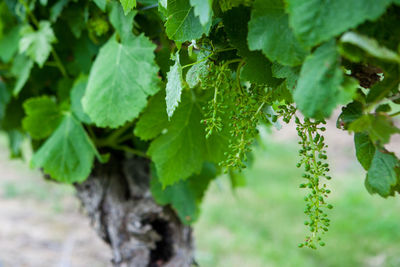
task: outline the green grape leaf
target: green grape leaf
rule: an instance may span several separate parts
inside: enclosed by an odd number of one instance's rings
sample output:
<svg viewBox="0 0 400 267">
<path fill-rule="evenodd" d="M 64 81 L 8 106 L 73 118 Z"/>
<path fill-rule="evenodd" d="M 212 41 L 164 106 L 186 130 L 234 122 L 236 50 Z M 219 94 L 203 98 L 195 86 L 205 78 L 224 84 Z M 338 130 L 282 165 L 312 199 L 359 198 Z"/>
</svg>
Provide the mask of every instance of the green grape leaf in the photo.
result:
<svg viewBox="0 0 400 267">
<path fill-rule="evenodd" d="M 387 144 L 390 140 L 392 134 L 400 133 L 400 129 L 396 128 L 393 124 L 392 120 L 388 116 L 382 115 L 377 115 L 367 114 L 369 115 L 364 115 L 352 122 L 349 126 L 348 130 L 355 132 L 367 132 L 374 143 L 379 142 L 382 144 Z"/>
<path fill-rule="evenodd" d="M 111 11 L 109 15 L 111 24 L 112 24 L 121 38 L 123 42 L 133 36 L 132 30 L 133 26 L 133 20 L 137 12 L 136 11 L 130 12 L 128 13 L 130 14 L 125 15 L 124 12 L 123 8 L 119 4 L 114 2 Z"/>
<path fill-rule="evenodd" d="M 61 14 L 64 8 L 66 7 L 70 0 L 58 0 L 50 9 L 50 21 L 52 22 L 56 22 L 58 18 Z"/>
<path fill-rule="evenodd" d="M 104 12 L 106 11 L 107 0 L 93 0 L 98 7 Z"/>
<path fill-rule="evenodd" d="M 127 14 L 136 7 L 136 0 L 120 0 L 122 6 L 124 11 L 125 15 L 129 15 Z"/>
<path fill-rule="evenodd" d="M 50 24 L 50 22 L 46 21 L 41 21 L 39 24 L 39 28 L 36 32 L 31 26 L 25 26 L 21 31 L 22 37 L 19 42 L 19 53 L 25 53 L 34 61 L 41 67 L 42 67 L 49 56 L 52 48 L 51 44 L 55 42 L 56 38 Z"/>
<path fill-rule="evenodd" d="M 273 63 L 272 67 L 272 71 L 273 77 L 284 79 L 285 79 L 287 87 L 287 88 L 290 92 L 294 92 L 300 73 L 300 67 L 296 67 L 284 66 L 277 63 Z"/>
<path fill-rule="evenodd" d="M 355 133 L 354 138 L 355 147 L 356 151 L 356 156 L 358 160 L 364 169 L 367 170 L 370 168 L 372 160 L 375 154 L 376 149 L 374 144 L 372 142 L 367 133 Z"/>
<path fill-rule="evenodd" d="M 249 6 L 252 4 L 253 0 L 218 0 L 219 4 L 222 11 L 225 12 L 233 8 L 237 7 L 241 5 L 245 6 Z"/>
<path fill-rule="evenodd" d="M 382 60 L 395 62 L 400 63 L 400 55 L 395 52 L 385 47 L 380 45 L 376 40 L 366 36 L 353 32 L 348 32 L 343 34 L 340 40 L 343 43 L 347 44 L 351 44 L 358 47 L 368 53 L 369 55 Z"/>
<path fill-rule="evenodd" d="M 180 180 L 184 180 L 194 173 L 200 172 L 207 153 L 206 149 L 204 127 L 199 123 L 202 118 L 200 111 L 188 95 L 184 95 L 183 101 L 172 118 L 169 126 L 167 132 L 154 140 L 150 145 L 148 152 L 154 163 L 161 183 L 165 186 L 173 184 Z"/>
<path fill-rule="evenodd" d="M 199 17 L 200 21 L 200 23 L 204 26 L 206 26 L 211 21 L 213 14 L 212 8 L 212 4 L 213 0 L 190 0 L 190 3 L 194 9 L 194 12 L 195 16 Z"/>
<path fill-rule="evenodd" d="M 200 209 L 199 205 L 210 182 L 216 175 L 216 168 L 211 164 L 204 164 L 201 174 L 191 176 L 186 181 L 180 181 L 175 184 L 167 186 L 164 190 L 162 184 L 156 175 L 153 175 L 150 184 L 150 189 L 155 200 L 158 204 L 163 205 L 171 204 L 174 209 L 176 210 L 179 217 L 185 224 L 189 224 L 195 222 L 198 217 Z"/>
<path fill-rule="evenodd" d="M 7 104 L 10 100 L 10 94 L 4 82 L 0 80 L 0 126 L 1 126 L 3 117 L 4 119 Z M 0 128 L 1 130 L 1 127 Z"/>
<path fill-rule="evenodd" d="M 246 55 L 250 53 L 247 43 L 248 27 L 248 23 L 250 19 L 250 8 L 234 8 L 223 14 L 223 19 L 224 29 L 227 34 L 229 38 L 229 42 L 237 49 L 241 55 Z"/>
<path fill-rule="evenodd" d="M 154 96 L 150 99 L 148 104 L 146 108 L 140 117 L 138 122 L 135 124 L 134 134 L 139 137 L 143 140 L 148 140 L 153 139 L 159 135 L 163 130 L 167 128 L 169 124 L 167 115 L 166 111 L 165 92 L 161 91 Z"/>
<path fill-rule="evenodd" d="M 170 39 L 178 42 L 182 42 L 194 40 L 199 39 L 203 34 L 207 34 L 209 30 L 211 25 L 211 21 L 203 26 L 201 23 L 199 18 L 195 16 L 194 12 L 194 8 L 190 5 L 189 0 L 168 0 L 167 7 L 167 21 L 165 25 L 167 34 Z"/>
<path fill-rule="evenodd" d="M 76 39 L 80 39 L 82 35 L 82 33 L 87 27 L 87 23 L 86 23 L 88 19 L 87 9 L 83 6 L 77 6 L 75 5 L 68 8 L 63 12 L 63 19 L 67 21 L 68 24 L 71 31 L 76 38 Z M 108 23 L 107 26 L 108 28 Z"/>
<path fill-rule="evenodd" d="M 175 110 L 178 106 L 181 99 L 181 94 L 183 89 L 182 80 L 182 68 L 180 62 L 179 56 L 179 52 L 178 51 L 175 55 L 175 62 L 173 66 L 172 66 L 167 74 L 166 97 L 166 107 L 167 113 L 169 118 L 171 118 Z"/>
<path fill-rule="evenodd" d="M 82 122 L 87 124 L 91 124 L 91 120 L 89 116 L 84 112 L 81 101 L 85 93 L 86 88 L 87 86 L 88 78 L 85 76 L 81 76 L 75 81 L 73 86 L 70 92 L 71 108 L 71 110 L 76 117 Z"/>
<path fill-rule="evenodd" d="M 208 60 L 204 59 L 210 54 L 206 52 L 201 51 L 196 59 L 201 62 L 192 66 L 188 71 L 186 75 L 186 81 L 191 89 L 197 86 L 200 82 L 206 78 L 209 72 L 208 65 Z"/>
<path fill-rule="evenodd" d="M 238 49 L 240 55 L 244 57 L 246 64 L 242 67 L 241 76 L 241 80 L 261 84 L 265 84 L 276 87 L 280 81 L 272 77 L 271 66 L 271 62 L 259 51 L 251 52 L 247 46 L 247 39 L 248 32 L 247 25 L 250 18 L 250 13 L 249 9 L 243 8 L 234 8 L 223 14 L 224 29 L 229 38 L 230 43 L 236 48 Z"/>
<path fill-rule="evenodd" d="M 17 78 L 13 91 L 13 95 L 16 96 L 18 95 L 28 80 L 29 77 L 34 64 L 34 62 L 29 58 L 22 54 L 20 54 L 14 59 L 13 64 L 11 70 L 12 75 Z"/>
<path fill-rule="evenodd" d="M 343 73 L 339 66 L 339 58 L 336 49 L 335 42 L 331 41 L 321 46 L 311 55 L 307 57 L 302 67 L 299 79 L 294 94 L 294 99 L 299 109 L 305 116 L 320 119 L 329 117 L 336 105 L 341 101 L 340 86 L 343 80 Z"/>
<path fill-rule="evenodd" d="M 300 40 L 304 42 L 308 46 L 314 46 L 330 39 L 342 33 L 351 28 L 353 28 L 367 20 L 374 20 L 384 13 L 391 0 L 354 0 L 350 1 L 346 0 L 323 1 L 319 0 L 286 0 L 287 4 L 287 10 L 289 14 L 289 22 L 291 27 Z"/>
<path fill-rule="evenodd" d="M 137 117 L 147 104 L 147 97 L 156 93 L 159 89 L 157 82 L 157 77 L 158 69 L 154 61 L 154 53 L 155 45 L 150 42 L 143 34 L 129 39 L 122 43 L 118 43 L 114 36 L 101 48 L 90 72 L 88 84 L 85 94 L 82 100 L 84 110 L 95 124 L 100 127 L 109 127 L 116 128 Z"/>
<path fill-rule="evenodd" d="M 0 39 L 0 58 L 3 62 L 8 63 L 13 57 L 17 51 L 18 49 L 18 44 L 20 39 L 20 35 L 19 34 L 20 28 L 19 26 L 15 26 L 5 35 L 1 38 Z"/>
<path fill-rule="evenodd" d="M 81 124 L 70 114 L 66 114 L 58 127 L 52 135 L 46 141 L 33 156 L 31 163 L 34 168 L 43 168 L 44 172 L 49 175 L 54 179 L 60 182 L 69 183 L 82 182 L 89 176 L 93 164 L 96 151 L 94 146 Z"/>
<path fill-rule="evenodd" d="M 360 102 L 356 101 L 355 101 L 342 108 L 342 112 L 339 116 L 337 120 L 336 125 L 337 128 L 347 130 L 349 125 L 363 115 L 363 106 Z"/>
<path fill-rule="evenodd" d="M 282 80 L 276 79 L 272 76 L 272 69 L 271 71 L 272 64 L 269 60 L 264 57 L 261 53 L 257 52 L 253 52 L 246 55 L 245 59 L 246 63 L 242 68 L 240 75 L 240 79 L 243 81 L 248 81 L 252 83 L 265 84 L 269 86 L 274 87 L 280 84 Z"/>
<path fill-rule="evenodd" d="M 60 109 L 53 99 L 48 96 L 42 96 L 38 97 L 30 98 L 24 102 L 23 107 L 25 111 L 26 116 L 23 120 L 22 123 L 24 130 L 28 132 L 33 139 L 43 139 L 51 135 L 60 123 L 62 116 Z"/>
<path fill-rule="evenodd" d="M 399 173 L 398 175 L 399 161 L 393 153 L 389 153 L 385 151 L 381 151 L 377 149 L 374 155 L 369 169 L 367 175 L 365 183 L 367 188 L 370 193 L 377 193 L 383 197 L 388 197 L 389 195 L 393 195 L 393 187 L 395 187 L 398 181 Z"/>
<path fill-rule="evenodd" d="M 260 50 L 272 61 L 276 61 L 283 65 L 290 65 L 292 66 L 301 64 L 308 53 L 301 43 L 297 41 L 290 27 L 289 28 L 288 15 L 285 13 L 283 0 L 255 0 L 253 7 L 251 17 L 249 24 L 248 42 L 250 50 Z"/>
</svg>

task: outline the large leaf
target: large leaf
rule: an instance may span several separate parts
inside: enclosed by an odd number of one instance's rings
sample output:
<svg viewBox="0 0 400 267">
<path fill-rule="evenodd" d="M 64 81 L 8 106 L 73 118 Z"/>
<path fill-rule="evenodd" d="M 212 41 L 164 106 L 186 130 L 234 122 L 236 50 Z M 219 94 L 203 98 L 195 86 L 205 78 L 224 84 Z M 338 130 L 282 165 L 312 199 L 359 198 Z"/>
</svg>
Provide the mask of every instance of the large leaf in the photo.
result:
<svg viewBox="0 0 400 267">
<path fill-rule="evenodd" d="M 361 133 L 356 133 L 354 136 L 354 140 L 356 151 L 356 156 L 358 160 L 365 170 L 367 170 L 370 168 L 372 160 L 374 156 L 376 148 L 370 139 L 368 135 L 369 134 Z"/>
<path fill-rule="evenodd" d="M 56 129 L 60 122 L 62 116 L 59 108 L 53 99 L 47 96 L 41 96 L 39 97 L 31 98 L 24 102 L 23 106 L 26 114 L 26 116 L 23 120 L 22 123 L 24 130 L 28 132 L 33 139 L 42 139 L 48 137 Z"/>
<path fill-rule="evenodd" d="M 381 151 L 377 149 L 372 160 L 371 165 L 368 171 L 366 179 L 366 185 L 368 190 L 372 193 L 377 193 L 382 196 L 386 197 L 393 194 L 393 187 L 396 186 L 398 179 L 398 173 L 399 161 L 393 153 L 389 153 L 385 151 Z"/>
<path fill-rule="evenodd" d="M 211 164 L 204 164 L 202 171 L 199 175 L 192 176 L 184 181 L 180 181 L 173 185 L 167 187 L 163 189 L 162 185 L 155 174 L 151 180 L 151 191 L 154 198 L 158 204 L 163 205 L 171 204 L 176 211 L 181 220 L 186 224 L 192 223 L 197 220 L 200 211 L 199 205 L 210 182 L 216 175 L 215 167 Z"/>
<path fill-rule="evenodd" d="M 195 16 L 194 12 L 194 8 L 190 5 L 189 0 L 168 0 L 167 7 L 167 15 L 168 19 L 165 25 L 166 27 L 166 32 L 169 38 L 175 41 L 182 42 L 199 39 L 204 33 L 208 33 L 211 25 L 211 21 L 203 26 L 201 23 L 199 18 Z"/>
<path fill-rule="evenodd" d="M 44 172 L 49 175 L 54 179 L 58 181 L 67 183 L 82 182 L 89 176 L 93 164 L 95 153 L 96 153 L 95 148 L 82 126 L 71 114 L 66 114 L 61 123 L 56 130 L 51 136 L 34 155 L 32 159 L 32 166 L 39 168 L 43 168 Z"/>
<path fill-rule="evenodd" d="M 158 69 L 154 61 L 154 53 L 155 45 L 150 42 L 143 34 L 129 39 L 122 43 L 118 43 L 114 36 L 102 47 L 94 63 L 90 73 L 89 79 L 84 98 L 82 100 L 84 110 L 95 124 L 101 127 L 110 127 L 115 128 L 122 125 L 127 121 L 131 120 L 137 117 L 147 104 L 147 97 L 156 93 L 159 89 L 157 82 L 157 75 Z"/>
<path fill-rule="evenodd" d="M 285 13 L 283 0 L 256 0 L 253 6 L 251 17 L 249 24 L 248 42 L 250 50 L 262 50 L 265 55 L 272 61 L 276 61 L 284 65 L 297 65 L 301 64 L 307 54 L 307 50 L 298 42 L 293 33 L 291 28 L 289 28 L 288 15 Z"/>
<path fill-rule="evenodd" d="M 52 48 L 51 44 L 55 42 L 56 40 L 54 33 L 51 27 L 50 22 L 46 21 L 41 21 L 39 24 L 39 29 L 35 31 L 31 26 L 24 27 L 21 31 L 22 37 L 19 42 L 19 49 L 20 53 L 24 52 L 34 61 L 41 67 L 42 67 L 49 56 Z"/>
<path fill-rule="evenodd" d="M 290 24 L 297 36 L 308 46 L 314 46 L 358 25 L 367 20 L 374 20 L 384 13 L 386 8 L 390 4 L 391 0 L 303 0 L 286 0 Z"/>
<path fill-rule="evenodd" d="M 343 79 L 343 73 L 339 66 L 339 58 L 336 49 L 335 42 L 331 41 L 318 48 L 312 55 L 308 56 L 302 67 L 299 79 L 294 94 L 294 99 L 298 107 L 303 114 L 308 117 L 319 118 L 329 117 L 332 111 L 341 100 L 340 91 L 339 89 Z"/>
<path fill-rule="evenodd" d="M 181 94 L 183 89 L 182 80 L 182 68 L 180 62 L 179 56 L 179 52 L 177 52 L 175 56 L 175 64 L 172 66 L 167 74 L 166 97 L 166 104 L 167 112 L 169 119 L 173 114 L 179 103 L 181 99 Z"/>
<path fill-rule="evenodd" d="M 148 152 L 156 166 L 157 173 L 161 182 L 165 186 L 170 185 L 180 180 L 188 178 L 192 174 L 200 172 L 204 160 L 206 156 L 206 152 L 204 127 L 200 124 L 201 116 L 201 112 L 189 96 L 185 95 L 185 97 L 176 112 L 172 118 L 170 125 L 166 133 L 160 136 L 153 141 L 150 146 Z"/>
</svg>

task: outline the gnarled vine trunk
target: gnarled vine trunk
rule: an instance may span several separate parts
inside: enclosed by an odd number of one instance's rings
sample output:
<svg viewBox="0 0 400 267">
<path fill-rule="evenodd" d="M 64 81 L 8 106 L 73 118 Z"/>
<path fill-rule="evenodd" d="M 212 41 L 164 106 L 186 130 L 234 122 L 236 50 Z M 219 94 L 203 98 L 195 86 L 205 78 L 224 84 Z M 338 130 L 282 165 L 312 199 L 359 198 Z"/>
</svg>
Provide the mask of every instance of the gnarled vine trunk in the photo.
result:
<svg viewBox="0 0 400 267">
<path fill-rule="evenodd" d="M 183 267 L 192 266 L 193 260 L 193 244 L 191 228 L 182 224 L 172 209 L 168 207 L 163 207 L 155 203 L 149 189 L 149 162 L 144 159 L 132 158 L 121 160 L 111 159 L 106 165 L 96 164 L 92 174 L 84 183 L 75 185 L 78 195 L 92 222 L 93 226 L 101 238 L 111 246 L 113 255 L 112 261 L 114 266 L 145 267 L 156 267 L 160 266 L 177 267 Z"/>
</svg>

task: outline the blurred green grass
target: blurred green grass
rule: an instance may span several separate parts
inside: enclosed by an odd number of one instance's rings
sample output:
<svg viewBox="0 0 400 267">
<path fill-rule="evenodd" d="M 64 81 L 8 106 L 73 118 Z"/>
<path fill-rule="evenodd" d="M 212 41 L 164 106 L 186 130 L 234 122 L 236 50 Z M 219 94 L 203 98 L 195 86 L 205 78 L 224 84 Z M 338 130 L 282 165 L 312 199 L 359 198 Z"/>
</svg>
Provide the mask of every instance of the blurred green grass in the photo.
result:
<svg viewBox="0 0 400 267">
<path fill-rule="evenodd" d="M 247 171 L 247 187 L 238 189 L 232 194 L 228 180 L 223 178 L 212 185 L 205 198 L 200 219 L 195 226 L 195 232 L 197 243 L 197 259 L 200 266 L 260 267 L 277 266 L 400 266 L 400 198 L 381 199 L 378 195 L 370 196 L 364 186 L 364 173 L 356 161 L 350 171 L 339 172 L 329 184 L 332 191 L 330 201 L 335 207 L 330 213 L 331 224 L 329 232 L 324 237 L 326 246 L 315 251 L 297 246 L 308 232 L 303 223 L 306 218 L 303 213 L 305 190 L 298 187 L 301 182 L 302 171 L 295 167 L 297 160 L 297 149 L 294 142 L 285 144 L 274 144 L 266 142 L 266 150 L 257 150 L 253 167 Z"/>
</svg>

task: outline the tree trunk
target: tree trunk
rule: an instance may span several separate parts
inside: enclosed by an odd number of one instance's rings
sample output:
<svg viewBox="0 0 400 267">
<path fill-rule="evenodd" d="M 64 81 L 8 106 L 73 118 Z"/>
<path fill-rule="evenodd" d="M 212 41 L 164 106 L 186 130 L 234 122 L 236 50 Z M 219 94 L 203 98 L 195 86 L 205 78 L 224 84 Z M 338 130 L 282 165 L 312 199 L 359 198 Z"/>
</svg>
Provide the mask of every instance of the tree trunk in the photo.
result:
<svg viewBox="0 0 400 267">
<path fill-rule="evenodd" d="M 84 183 L 75 185 L 78 195 L 92 222 L 93 226 L 101 238 L 112 247 L 113 261 L 114 266 L 128 267 L 156 267 L 160 266 L 177 267 L 193 266 L 193 250 L 192 229 L 188 226 L 183 225 L 173 210 L 169 207 L 164 207 L 156 204 L 149 191 L 149 162 L 144 159 L 134 158 L 119 160 L 112 158 L 106 165 L 96 164 L 92 174 Z"/>
</svg>

